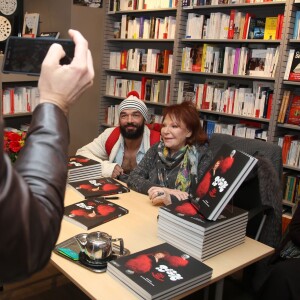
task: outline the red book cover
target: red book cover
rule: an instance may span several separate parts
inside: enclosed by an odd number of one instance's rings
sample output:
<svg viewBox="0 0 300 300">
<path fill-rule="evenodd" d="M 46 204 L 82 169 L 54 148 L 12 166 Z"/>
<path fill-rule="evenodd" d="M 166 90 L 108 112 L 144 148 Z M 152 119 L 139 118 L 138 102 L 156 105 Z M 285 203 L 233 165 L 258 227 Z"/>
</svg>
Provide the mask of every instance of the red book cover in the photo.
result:
<svg viewBox="0 0 300 300">
<path fill-rule="evenodd" d="M 282 35 L 283 26 L 284 16 L 283 14 L 280 14 L 280 17 L 279 30 L 277 39 L 281 39 Z"/>
<path fill-rule="evenodd" d="M 224 143 L 215 156 L 204 175 L 200 179 L 193 195 L 196 195 L 191 200 L 191 202 L 206 219 L 215 221 L 222 212 L 225 207 L 232 198 L 240 186 L 257 162 L 257 159 L 247 154 L 232 147 Z"/>
<path fill-rule="evenodd" d="M 298 137 L 295 135 L 285 135 L 283 140 L 282 153 L 282 158 L 283 164 L 286 164 L 287 160 L 287 156 L 291 145 L 292 140 L 294 140 Z"/>
<path fill-rule="evenodd" d="M 233 39 L 234 35 L 234 22 L 236 11 L 237 10 L 232 9 L 230 12 L 229 26 L 228 31 L 228 39 Z"/>
<path fill-rule="evenodd" d="M 268 106 L 267 109 L 267 113 L 266 118 L 269 119 L 270 119 L 271 115 L 272 107 L 273 98 L 273 94 L 272 92 L 269 96 Z"/>
<path fill-rule="evenodd" d="M 128 214 L 128 210 L 112 202 L 110 202 L 104 199 L 95 197 L 96 198 L 91 198 L 66 206 L 64 210 L 64 214 L 63 219 L 64 219 L 74 224 L 87 230 L 103 224 L 120 217 L 126 214 Z"/>
<path fill-rule="evenodd" d="M 107 271 L 109 275 L 123 283 L 140 299 L 172 299 L 185 291 L 187 287 L 192 288 L 200 285 L 206 282 L 210 279 L 213 269 L 183 251 L 176 248 L 170 244 L 163 243 L 108 262 L 107 267 Z"/>
<path fill-rule="evenodd" d="M 83 180 L 67 183 L 75 190 L 86 198 L 96 196 L 104 196 L 118 194 L 122 193 L 126 193 L 130 191 L 130 189 L 125 186 L 114 179 L 109 177 L 103 177 L 101 178 L 94 179 L 88 180 Z"/>
<path fill-rule="evenodd" d="M 121 70 L 127 70 L 127 55 L 128 51 L 127 50 L 123 50 L 121 53 L 120 69 Z"/>
<path fill-rule="evenodd" d="M 300 95 L 294 95 L 291 101 L 291 105 L 288 117 L 286 123 L 300 126 Z"/>
<path fill-rule="evenodd" d="M 202 102 L 201 109 L 208 109 L 209 107 L 208 108 L 209 103 L 207 102 L 206 101 L 207 84 L 207 83 L 204 84 L 203 93 Z"/>
</svg>

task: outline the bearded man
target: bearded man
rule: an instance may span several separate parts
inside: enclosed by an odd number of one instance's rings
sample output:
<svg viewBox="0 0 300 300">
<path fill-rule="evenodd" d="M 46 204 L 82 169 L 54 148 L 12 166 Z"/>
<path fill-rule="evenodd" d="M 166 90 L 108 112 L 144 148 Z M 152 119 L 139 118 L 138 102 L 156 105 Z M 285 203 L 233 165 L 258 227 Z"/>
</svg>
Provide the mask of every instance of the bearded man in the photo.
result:
<svg viewBox="0 0 300 300">
<path fill-rule="evenodd" d="M 154 144 L 160 141 L 160 134 L 158 131 L 150 130 L 146 124 L 148 121 L 148 110 L 144 102 L 137 97 L 133 93 L 119 104 L 119 126 L 110 128 L 107 129 L 91 142 L 78 150 L 76 155 L 81 155 L 95 160 L 101 162 L 102 168 L 102 176 L 107 177 L 118 178 L 122 180 L 133 170 L 142 159 L 147 150 Z"/>
</svg>

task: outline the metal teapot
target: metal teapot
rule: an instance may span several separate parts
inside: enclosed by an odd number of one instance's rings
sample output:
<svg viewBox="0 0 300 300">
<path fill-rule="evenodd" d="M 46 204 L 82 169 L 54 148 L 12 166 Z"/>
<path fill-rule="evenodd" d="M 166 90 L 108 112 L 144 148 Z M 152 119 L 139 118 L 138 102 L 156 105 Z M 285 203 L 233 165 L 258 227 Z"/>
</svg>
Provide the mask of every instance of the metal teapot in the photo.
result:
<svg viewBox="0 0 300 300">
<path fill-rule="evenodd" d="M 84 233 L 76 235 L 75 238 L 80 246 L 81 252 L 85 253 L 86 256 L 91 260 L 96 262 L 99 261 L 99 262 L 109 258 L 112 253 L 112 242 L 119 242 L 120 246 L 120 255 L 123 255 L 124 251 L 124 246 L 123 239 L 121 238 L 112 239 L 110 235 L 104 232 L 97 231 L 88 234 Z"/>
</svg>

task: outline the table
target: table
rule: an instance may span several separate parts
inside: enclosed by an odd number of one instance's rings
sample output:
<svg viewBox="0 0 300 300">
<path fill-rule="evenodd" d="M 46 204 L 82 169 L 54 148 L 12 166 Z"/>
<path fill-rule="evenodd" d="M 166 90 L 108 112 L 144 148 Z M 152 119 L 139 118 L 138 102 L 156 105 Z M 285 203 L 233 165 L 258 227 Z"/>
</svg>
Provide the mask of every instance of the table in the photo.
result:
<svg viewBox="0 0 300 300">
<path fill-rule="evenodd" d="M 114 238 L 122 237 L 126 248 L 133 253 L 165 242 L 157 237 L 157 223 L 158 207 L 152 206 L 148 196 L 131 191 L 131 192 L 119 195 L 120 200 L 111 200 L 124 207 L 129 210 L 129 214 L 92 229 L 89 232 L 100 230 L 109 234 Z M 102 273 L 98 274 L 81 267 L 52 252 L 51 263 L 56 267 L 85 293 L 92 299 L 136 299 L 135 295 L 115 279 L 106 273 Z M 211 280 L 205 284 L 181 295 L 181 297 L 185 296 L 215 282 L 219 282 L 219 287 L 222 288 L 222 281 L 226 276 L 234 273 L 253 263 L 262 259 L 273 253 L 274 249 L 261 243 L 246 237 L 245 243 L 244 243 L 203 262 L 214 269 Z M 63 220 L 57 244 L 79 233 L 85 232 L 82 228 Z M 76 191 L 68 187 L 66 191 L 65 202 L 65 206 L 80 201 L 83 197 Z"/>
</svg>

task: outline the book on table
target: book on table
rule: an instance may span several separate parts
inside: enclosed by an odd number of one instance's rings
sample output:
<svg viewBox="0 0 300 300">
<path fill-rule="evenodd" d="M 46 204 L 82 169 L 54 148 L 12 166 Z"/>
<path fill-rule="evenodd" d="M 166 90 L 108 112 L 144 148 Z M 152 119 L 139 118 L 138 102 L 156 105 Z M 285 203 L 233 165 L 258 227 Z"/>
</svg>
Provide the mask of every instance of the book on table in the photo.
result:
<svg viewBox="0 0 300 300">
<path fill-rule="evenodd" d="M 223 144 L 216 154 L 214 158 L 193 192 L 193 197 L 191 197 L 191 202 L 202 215 L 209 220 L 216 220 L 219 216 L 224 208 L 233 196 L 247 176 L 256 164 L 257 159 L 246 153 L 233 148 L 227 144 Z"/>
<path fill-rule="evenodd" d="M 112 202 L 106 200 L 101 197 L 92 197 L 73 204 L 69 205 L 65 207 L 63 219 L 64 219 L 78 226 L 87 230 L 103 224 L 112 220 L 120 217 L 129 213 L 127 209 Z"/>
<path fill-rule="evenodd" d="M 101 196 L 105 196 L 117 194 L 126 193 L 130 191 L 130 189 L 116 180 L 110 177 L 102 177 L 102 178 L 87 180 L 82 180 L 68 183 L 70 187 L 71 187 L 86 198 L 90 197 Z"/>
<path fill-rule="evenodd" d="M 248 212 L 235 206 L 228 204 L 216 221 L 211 221 L 204 218 L 194 207 L 189 200 L 186 200 L 163 207 L 159 207 L 158 222 L 158 237 L 180 249 L 185 251 L 197 259 L 203 261 L 218 254 L 244 242 L 245 238 L 248 219 Z"/>
<path fill-rule="evenodd" d="M 68 162 L 68 182 L 77 181 L 87 179 L 97 178 L 101 177 L 102 168 L 101 167 L 101 163 L 92 159 L 80 155 L 76 155 L 74 156 L 70 156 Z"/>
<path fill-rule="evenodd" d="M 167 243 L 164 243 L 117 259 L 109 262 L 107 268 L 107 272 L 122 283 L 128 288 L 137 296 L 144 299 L 171 299 L 184 292 L 205 283 L 210 280 L 212 273 L 212 269 L 203 263 L 184 252 Z"/>
</svg>

